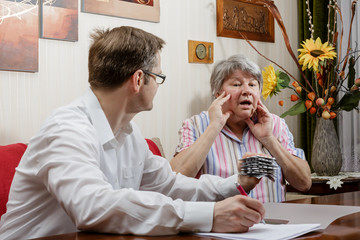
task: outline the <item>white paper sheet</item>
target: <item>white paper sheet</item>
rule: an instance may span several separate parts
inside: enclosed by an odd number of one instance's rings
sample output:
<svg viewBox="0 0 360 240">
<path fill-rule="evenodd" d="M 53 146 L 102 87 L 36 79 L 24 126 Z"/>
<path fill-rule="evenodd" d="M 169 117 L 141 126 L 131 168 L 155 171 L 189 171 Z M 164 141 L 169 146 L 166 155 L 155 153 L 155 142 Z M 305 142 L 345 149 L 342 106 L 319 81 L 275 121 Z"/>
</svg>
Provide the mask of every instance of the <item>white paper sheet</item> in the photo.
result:
<svg viewBox="0 0 360 240">
<path fill-rule="evenodd" d="M 321 224 L 320 229 L 324 229 L 332 222 L 338 218 L 347 215 L 358 212 L 360 212 L 360 206 L 329 205 L 315 204 L 307 204 L 285 203 L 264 203 L 265 211 L 265 219 L 272 219 L 287 220 L 289 224 L 300 224 L 319 223 Z"/>
<path fill-rule="evenodd" d="M 302 235 L 319 229 L 320 224 L 281 224 L 277 225 L 269 224 L 256 224 L 247 231 L 249 232 L 232 234 L 214 233 L 197 233 L 197 235 L 227 239 L 234 239 L 255 240 L 274 240 L 291 239 Z"/>
</svg>

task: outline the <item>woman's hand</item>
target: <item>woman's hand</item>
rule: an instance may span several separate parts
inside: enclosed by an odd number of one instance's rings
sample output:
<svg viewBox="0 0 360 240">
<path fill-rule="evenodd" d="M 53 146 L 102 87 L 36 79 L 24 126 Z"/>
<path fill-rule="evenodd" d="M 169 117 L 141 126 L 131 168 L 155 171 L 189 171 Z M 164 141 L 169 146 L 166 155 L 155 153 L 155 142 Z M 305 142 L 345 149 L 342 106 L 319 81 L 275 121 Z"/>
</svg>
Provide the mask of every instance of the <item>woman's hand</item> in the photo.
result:
<svg viewBox="0 0 360 240">
<path fill-rule="evenodd" d="M 255 177 L 252 177 L 245 175 L 238 174 L 238 182 L 246 192 L 248 192 L 250 191 L 260 182 L 261 178 L 259 179 Z M 245 153 L 243 156 L 243 158 L 259 155 L 258 153 Z M 239 160 L 237 165 L 238 167 L 238 171 L 240 174 L 242 166 L 242 162 L 240 161 Z M 265 156 L 267 155 L 261 154 Z"/>
<path fill-rule="evenodd" d="M 269 111 L 263 103 L 259 100 L 257 108 L 255 112 L 258 120 L 255 124 L 250 118 L 245 120 L 247 124 L 251 131 L 258 140 L 263 143 L 266 139 L 273 136 L 272 131 L 273 125 L 273 121 L 271 115 Z"/>
<path fill-rule="evenodd" d="M 222 108 L 223 104 L 227 102 L 230 98 L 231 95 L 229 94 L 226 95 L 225 91 L 224 91 L 216 98 L 210 106 L 208 110 L 209 114 L 210 122 L 211 125 L 216 126 L 216 127 L 219 131 L 223 128 L 231 114 L 231 110 L 224 113 Z"/>
</svg>

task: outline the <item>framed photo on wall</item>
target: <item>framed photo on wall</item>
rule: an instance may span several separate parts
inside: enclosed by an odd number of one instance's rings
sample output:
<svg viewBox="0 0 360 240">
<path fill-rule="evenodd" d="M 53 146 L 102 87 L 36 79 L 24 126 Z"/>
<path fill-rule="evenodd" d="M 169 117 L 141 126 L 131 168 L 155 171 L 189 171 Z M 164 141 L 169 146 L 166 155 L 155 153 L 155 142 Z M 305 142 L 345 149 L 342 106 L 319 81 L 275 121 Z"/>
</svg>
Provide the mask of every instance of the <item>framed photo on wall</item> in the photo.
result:
<svg viewBox="0 0 360 240">
<path fill-rule="evenodd" d="M 39 31 L 38 16 L 38 7 L 37 0 L 22 1 L 20 2 L 16 0 L 0 0 L 0 70 L 28 72 L 38 72 L 38 35 Z"/>
<path fill-rule="evenodd" d="M 153 22 L 160 22 L 160 9 L 159 0 L 82 0 L 82 4 L 81 9 L 84 12 L 105 15 L 119 17 L 141 20 Z"/>
<path fill-rule="evenodd" d="M 243 34 L 248 40 L 253 40 L 267 42 L 274 42 L 274 18 L 267 8 L 261 4 L 258 4 L 248 0 L 217 0 L 216 3 L 217 8 L 216 12 L 217 20 L 217 36 L 236 38 L 243 39 Z"/>
<path fill-rule="evenodd" d="M 78 1 L 70 0 L 52 1 L 54 0 L 40 0 L 40 37 L 43 38 L 62 40 L 69 41 L 78 41 Z"/>
</svg>

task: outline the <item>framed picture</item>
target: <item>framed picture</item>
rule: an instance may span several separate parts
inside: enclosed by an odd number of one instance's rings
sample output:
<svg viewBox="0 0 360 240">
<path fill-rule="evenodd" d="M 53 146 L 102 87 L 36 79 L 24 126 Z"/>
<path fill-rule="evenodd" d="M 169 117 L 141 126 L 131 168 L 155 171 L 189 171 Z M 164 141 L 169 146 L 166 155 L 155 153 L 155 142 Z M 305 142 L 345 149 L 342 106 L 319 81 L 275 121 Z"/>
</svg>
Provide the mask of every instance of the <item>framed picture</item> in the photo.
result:
<svg viewBox="0 0 360 240">
<path fill-rule="evenodd" d="M 82 0 L 82 4 L 81 8 L 83 12 L 112 16 L 119 17 L 141 20 L 153 22 L 160 22 L 160 9 L 159 0 Z"/>
<path fill-rule="evenodd" d="M 14 0 L 0 0 L 0 70 L 31 72 L 38 72 L 38 35 L 39 31 L 38 18 L 38 7 L 37 0 L 20 1 Z"/>
<path fill-rule="evenodd" d="M 54 0 L 40 0 L 40 37 L 43 38 L 62 40 L 71 41 L 78 41 L 78 1 L 70 0 L 52 1 Z"/>
<path fill-rule="evenodd" d="M 274 18 L 267 8 L 261 4 L 254 3 L 250 0 L 216 0 L 217 8 L 216 12 L 217 20 L 217 36 L 236 38 L 244 39 L 244 35 L 248 40 L 253 40 L 267 42 L 274 42 Z"/>
</svg>

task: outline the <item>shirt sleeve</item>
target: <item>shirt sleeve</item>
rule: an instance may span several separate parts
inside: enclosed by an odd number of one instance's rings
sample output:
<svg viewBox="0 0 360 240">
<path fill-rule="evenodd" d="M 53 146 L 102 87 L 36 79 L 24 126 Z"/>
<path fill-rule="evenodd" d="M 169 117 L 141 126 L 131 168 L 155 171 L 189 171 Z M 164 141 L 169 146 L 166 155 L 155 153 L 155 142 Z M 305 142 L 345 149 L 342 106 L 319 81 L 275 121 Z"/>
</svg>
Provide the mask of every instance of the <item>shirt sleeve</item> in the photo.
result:
<svg viewBox="0 0 360 240">
<path fill-rule="evenodd" d="M 217 176 L 209 175 L 203 175 L 198 179 L 187 177 L 179 173 L 172 172 L 171 168 L 167 160 L 157 156 L 151 156 L 152 159 L 145 164 L 145 169 L 140 190 L 156 192 L 159 192 L 174 199 L 181 199 L 184 203 L 183 208 L 179 208 L 182 218 L 179 224 L 181 231 L 202 231 L 207 232 L 211 230 L 212 224 L 214 205 L 214 201 L 218 201 L 239 194 L 239 193 L 234 184 L 237 180 L 237 174 L 225 179 Z"/>
<path fill-rule="evenodd" d="M 235 175 L 227 179 L 223 179 L 213 176 L 205 176 L 198 180 L 173 173 L 167 160 L 153 155 L 147 149 L 147 158 L 143 161 L 142 171 L 140 189 L 126 188 L 114 189 L 101 170 L 99 160 L 100 156 L 99 145 L 96 141 L 96 135 L 84 126 L 76 131 L 72 127 L 63 126 L 53 131 L 52 136 L 40 141 L 39 149 L 44 149 L 38 152 L 32 152 L 37 160 L 38 169 L 37 176 L 57 202 L 64 210 L 78 229 L 91 231 L 122 234 L 151 235 L 164 235 L 175 234 L 181 231 L 202 231 L 206 232 L 211 231 L 215 201 L 220 200 L 239 193 L 233 183 L 237 179 Z"/>
<path fill-rule="evenodd" d="M 278 130 L 278 138 L 280 142 L 291 154 L 300 158 L 306 160 L 304 152 L 302 149 L 298 148 L 295 147 L 293 135 L 290 131 L 284 119 L 278 117 L 274 119 L 276 123 L 275 126 L 275 132 L 277 128 Z"/>
<path fill-rule="evenodd" d="M 195 116 L 193 117 L 185 120 L 182 125 L 178 132 L 179 142 L 178 146 L 176 148 L 175 153 L 178 153 L 182 151 L 190 146 L 198 139 L 200 135 L 199 131 L 196 126 Z"/>
</svg>

